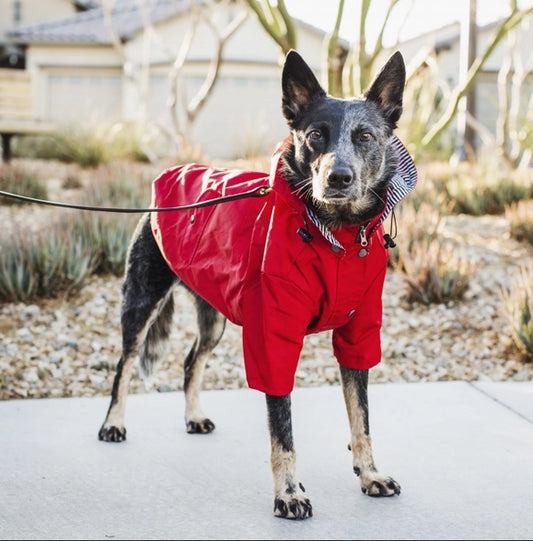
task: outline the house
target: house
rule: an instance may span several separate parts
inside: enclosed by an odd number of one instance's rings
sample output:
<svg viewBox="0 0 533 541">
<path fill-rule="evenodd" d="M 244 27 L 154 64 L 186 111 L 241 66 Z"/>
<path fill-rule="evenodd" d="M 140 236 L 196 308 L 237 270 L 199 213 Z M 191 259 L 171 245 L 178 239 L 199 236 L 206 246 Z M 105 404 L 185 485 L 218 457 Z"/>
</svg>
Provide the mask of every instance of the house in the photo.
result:
<svg viewBox="0 0 533 541">
<path fill-rule="evenodd" d="M 0 20 L 0 68 L 16 68 L 23 69 L 25 60 L 24 47 L 13 42 L 8 36 L 9 32 L 22 26 L 46 22 L 73 14 L 96 6 L 95 0 L 54 0 L 40 1 L 16 0 L 0 0 L 0 12 L 2 16 Z"/>
<path fill-rule="evenodd" d="M 63 2 L 55 0 L 55 4 L 70 4 L 64 16 L 36 24 L 18 26 L 6 34 L 13 45 L 25 48 L 25 68 L 32 80 L 34 109 L 37 118 L 57 126 L 74 127 L 100 126 L 120 122 L 129 126 L 142 125 L 147 134 L 172 132 L 172 118 L 168 104 L 170 95 L 169 74 L 190 29 L 192 17 L 191 2 L 187 0 L 144 0 L 149 9 L 141 13 L 137 2 L 132 0 L 114 0 L 110 27 L 99 2 Z M 213 158 L 234 158 L 254 149 L 268 153 L 288 132 L 281 114 L 281 86 L 280 82 L 282 58 L 279 48 L 265 31 L 243 0 L 216 2 L 209 8 L 213 19 L 220 29 L 245 10 L 249 15 L 225 45 L 219 81 L 194 126 L 193 141 L 200 145 L 204 154 Z M 182 82 L 190 99 L 203 83 L 215 50 L 213 32 L 203 21 L 198 27 L 189 48 Z M 324 32 L 300 21 L 296 21 L 298 28 L 298 49 L 319 74 Z"/>
</svg>

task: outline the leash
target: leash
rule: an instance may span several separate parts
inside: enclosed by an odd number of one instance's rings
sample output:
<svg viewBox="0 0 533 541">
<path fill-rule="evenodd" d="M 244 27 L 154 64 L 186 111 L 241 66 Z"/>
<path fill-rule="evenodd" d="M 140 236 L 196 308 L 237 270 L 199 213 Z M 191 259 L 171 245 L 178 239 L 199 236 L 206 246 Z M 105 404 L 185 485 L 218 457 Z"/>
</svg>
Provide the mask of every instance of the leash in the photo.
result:
<svg viewBox="0 0 533 541">
<path fill-rule="evenodd" d="M 65 208 L 81 210 L 120 213 L 135 213 L 158 212 L 176 211 L 199 208 L 222 203 L 250 197 L 263 197 L 269 194 L 273 189 L 268 186 L 260 186 L 251 190 L 237 194 L 223 196 L 216 198 L 191 204 L 173 207 L 153 208 L 136 208 L 104 207 L 93 206 L 73 204 L 44 200 L 7 192 L 0 190 L 0 195 L 28 202 Z"/>
</svg>

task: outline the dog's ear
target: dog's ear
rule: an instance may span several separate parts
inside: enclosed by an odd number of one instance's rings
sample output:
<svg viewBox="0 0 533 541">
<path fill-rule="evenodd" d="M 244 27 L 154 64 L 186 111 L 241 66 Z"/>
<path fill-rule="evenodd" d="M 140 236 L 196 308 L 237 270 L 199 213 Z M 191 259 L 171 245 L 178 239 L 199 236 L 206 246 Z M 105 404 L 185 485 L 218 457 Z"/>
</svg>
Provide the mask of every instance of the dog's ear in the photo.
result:
<svg viewBox="0 0 533 541">
<path fill-rule="evenodd" d="M 300 55 L 296 51 L 290 50 L 286 57 L 283 69 L 282 78 L 282 111 L 290 127 L 291 125 L 313 101 L 327 95 L 321 86 L 310 68 Z"/>
<path fill-rule="evenodd" d="M 376 77 L 370 87 L 365 94 L 365 98 L 376 103 L 386 118 L 390 123 L 392 128 L 396 128 L 396 124 L 402 114 L 403 106 L 402 102 L 406 76 L 404 60 L 400 52 L 396 51 L 390 58 Z"/>
</svg>

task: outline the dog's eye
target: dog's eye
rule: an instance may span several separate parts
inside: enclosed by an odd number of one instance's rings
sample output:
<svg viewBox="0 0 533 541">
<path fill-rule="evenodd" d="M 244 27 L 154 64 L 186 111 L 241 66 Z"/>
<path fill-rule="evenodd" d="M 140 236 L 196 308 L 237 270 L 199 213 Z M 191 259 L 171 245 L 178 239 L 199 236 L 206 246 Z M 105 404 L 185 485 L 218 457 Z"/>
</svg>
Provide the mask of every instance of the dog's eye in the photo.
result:
<svg viewBox="0 0 533 541">
<path fill-rule="evenodd" d="M 316 130 L 311 130 L 308 134 L 309 139 L 318 140 L 322 138 L 322 134 L 320 130 L 318 130 L 314 129 Z"/>
<path fill-rule="evenodd" d="M 359 141 L 363 142 L 367 142 L 371 140 L 372 139 L 372 135 L 370 133 L 366 132 L 361 132 L 358 137 Z"/>
</svg>

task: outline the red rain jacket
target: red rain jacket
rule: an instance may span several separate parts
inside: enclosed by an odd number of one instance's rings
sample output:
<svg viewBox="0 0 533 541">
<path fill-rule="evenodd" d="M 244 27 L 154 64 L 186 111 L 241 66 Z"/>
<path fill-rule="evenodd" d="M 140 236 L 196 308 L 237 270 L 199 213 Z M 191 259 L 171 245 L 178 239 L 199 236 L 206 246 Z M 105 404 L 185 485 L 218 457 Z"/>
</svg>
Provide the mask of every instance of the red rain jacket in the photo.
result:
<svg viewBox="0 0 533 541">
<path fill-rule="evenodd" d="M 273 155 L 271 173 L 211 168 L 193 164 L 166 169 L 154 182 L 152 206 L 158 208 L 182 205 L 247 191 L 255 187 L 269 185 L 273 189 L 266 197 L 241 199 L 192 210 L 152 213 L 151 220 L 154 235 L 165 260 L 182 281 L 234 323 L 242 326 L 243 349 L 247 380 L 250 387 L 272 395 L 284 395 L 292 392 L 296 370 L 305 335 L 332 329 L 333 351 L 339 363 L 348 368 L 367 369 L 379 363 L 381 358 L 380 331 L 382 320 L 382 290 L 389 256 L 383 238 L 383 215 L 373 220 L 367 230 L 370 234 L 365 256 L 360 255 L 362 247 L 357 240 L 359 225 L 334 231 L 335 239 L 321 231 L 310 218 L 304 202 L 294 195 L 280 171 L 280 154 L 290 139 L 286 139 Z M 310 232 L 313 240 L 305 242 L 301 230 Z"/>
</svg>

